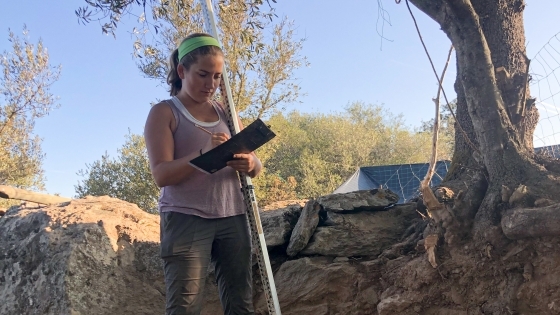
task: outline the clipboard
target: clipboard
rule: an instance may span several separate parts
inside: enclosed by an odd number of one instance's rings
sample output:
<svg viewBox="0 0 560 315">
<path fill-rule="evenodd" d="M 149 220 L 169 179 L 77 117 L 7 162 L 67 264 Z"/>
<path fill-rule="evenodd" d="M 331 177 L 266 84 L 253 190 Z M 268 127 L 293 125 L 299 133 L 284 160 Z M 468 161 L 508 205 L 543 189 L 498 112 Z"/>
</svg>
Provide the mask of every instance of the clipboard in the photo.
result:
<svg viewBox="0 0 560 315">
<path fill-rule="evenodd" d="M 233 154 L 244 154 L 252 152 L 274 138 L 276 135 L 261 119 L 257 119 L 238 133 L 225 142 L 205 153 L 191 160 L 190 165 L 207 174 L 212 174 L 227 166 L 227 162 L 234 159 Z"/>
</svg>

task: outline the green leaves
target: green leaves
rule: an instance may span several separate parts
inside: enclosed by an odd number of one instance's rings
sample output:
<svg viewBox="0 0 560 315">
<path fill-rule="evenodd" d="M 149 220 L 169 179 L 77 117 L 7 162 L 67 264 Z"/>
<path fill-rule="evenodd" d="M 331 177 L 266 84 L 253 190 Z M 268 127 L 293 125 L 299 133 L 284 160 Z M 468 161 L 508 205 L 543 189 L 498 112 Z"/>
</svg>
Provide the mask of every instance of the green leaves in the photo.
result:
<svg viewBox="0 0 560 315">
<path fill-rule="evenodd" d="M 50 87 L 58 80 L 60 73 L 60 66 L 54 67 L 49 63 L 49 55 L 41 40 L 34 44 L 29 41 L 27 28 L 24 26 L 23 30 L 24 38 L 19 38 L 10 30 L 8 40 L 12 45 L 12 51 L 0 53 L 0 184 L 29 189 L 43 189 L 43 176 L 42 163 L 44 156 L 41 150 L 41 139 L 33 135 L 35 120 L 46 115 L 53 109 L 59 107 L 56 103 L 57 98 L 50 93 Z"/>
<path fill-rule="evenodd" d="M 267 121 L 278 136 L 256 152 L 265 168 L 263 177 L 259 176 L 255 179 L 258 198 L 275 201 L 267 192 L 275 190 L 271 176 L 282 182 L 292 177 L 297 185 L 282 186 L 293 191 L 282 194 L 298 198 L 309 198 L 331 193 L 361 166 L 400 164 L 427 162 L 431 151 L 431 134 L 416 132 L 405 124 L 401 116 L 392 114 L 383 106 L 355 102 L 347 106 L 343 112 L 328 114 L 306 114 L 295 111 L 285 115 L 277 113 Z M 445 152 L 439 154 L 449 156 L 451 152 Z"/>
<path fill-rule="evenodd" d="M 455 119 L 450 109 L 454 112 L 456 112 L 457 106 L 456 100 L 450 101 L 449 108 L 446 103 L 441 105 L 440 113 L 440 122 L 438 136 L 439 137 L 438 144 L 438 153 L 439 159 L 446 159 L 451 160 L 451 159 L 455 144 Z M 419 131 L 426 133 L 432 134 L 433 130 L 434 120 L 433 118 L 428 121 L 423 121 Z"/>
<path fill-rule="evenodd" d="M 270 115 L 284 104 L 291 104 L 298 101 L 300 94 L 300 89 L 294 74 L 295 70 L 308 65 L 307 59 L 300 55 L 303 45 L 304 39 L 296 39 L 294 22 L 284 19 L 276 23 L 269 19 L 270 15 L 262 11 L 252 12 L 250 4 L 244 0 L 229 0 L 220 2 L 217 10 L 221 35 L 228 69 L 228 77 L 236 108 L 241 115 L 249 120 Z M 146 28 L 133 30 L 136 39 L 133 47 L 139 68 L 146 77 L 158 80 L 165 86 L 168 70 L 168 57 L 186 35 L 203 30 L 203 19 L 200 5 L 192 0 L 182 0 L 186 6 L 181 6 L 178 0 L 169 0 L 169 4 L 165 9 L 157 8 L 157 25 L 159 32 L 156 36 Z"/>
<path fill-rule="evenodd" d="M 78 197 L 83 197 L 88 195 L 97 196 L 107 195 L 113 197 L 136 204 L 142 209 L 151 213 L 157 213 L 157 201 L 159 193 L 159 189 L 155 183 L 151 175 L 148 157 L 143 136 L 130 133 L 126 136 L 125 144 L 118 150 L 118 158 L 112 159 L 106 154 L 92 164 L 86 165 L 86 170 L 80 170 L 77 174 L 85 178 L 74 187 Z"/>
<path fill-rule="evenodd" d="M 87 4 L 75 10 L 75 14 L 78 18 L 78 22 L 85 25 L 93 21 L 100 22 L 103 34 L 111 34 L 115 37 L 115 32 L 123 16 L 129 15 L 138 16 L 134 14 L 139 10 L 142 10 L 142 18 L 139 22 L 146 27 L 153 27 L 157 35 L 159 27 L 157 24 L 159 18 L 167 15 L 170 11 L 185 10 L 189 10 L 193 8 L 193 4 L 192 0 L 84 0 Z M 261 17 L 272 20 L 273 12 L 261 12 L 262 0 L 247 0 L 243 1 L 244 9 L 249 13 L 251 17 Z M 256 20 L 251 23 L 251 27 L 258 28 L 262 28 L 262 24 Z M 227 7 L 227 1 L 222 0 L 218 2 L 220 7 Z M 147 21 L 147 13 L 150 13 L 151 21 Z M 266 0 L 270 8 L 269 0 Z M 274 4 L 277 1 L 273 0 Z"/>
<path fill-rule="evenodd" d="M 287 114 L 276 113 L 266 121 L 278 136 L 256 152 L 263 163 L 264 167 L 260 175 L 254 179 L 257 197 L 261 206 L 280 200 L 309 198 L 331 193 L 361 166 L 400 164 L 427 162 L 431 152 L 431 134 L 413 130 L 404 123 L 402 117 L 390 113 L 388 109 L 380 105 L 373 105 L 356 102 L 348 105 L 342 112 L 329 114 L 291 112 Z M 106 154 L 80 172 L 84 179 L 75 188 L 79 197 L 90 195 L 107 195 L 134 203 L 144 210 L 151 212 L 156 212 L 159 191 L 152 178 L 144 140 L 141 135 L 128 134 L 124 145 L 119 149 L 117 158 L 112 159 Z M 450 156 L 451 152 L 441 149 L 439 155 Z"/>
</svg>

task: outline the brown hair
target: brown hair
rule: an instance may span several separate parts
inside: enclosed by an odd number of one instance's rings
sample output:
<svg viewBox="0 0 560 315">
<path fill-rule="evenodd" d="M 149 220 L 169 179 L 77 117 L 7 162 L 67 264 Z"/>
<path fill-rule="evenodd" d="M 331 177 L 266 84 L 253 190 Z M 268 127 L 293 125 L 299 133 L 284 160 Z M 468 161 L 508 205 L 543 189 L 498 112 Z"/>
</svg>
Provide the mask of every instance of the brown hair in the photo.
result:
<svg viewBox="0 0 560 315">
<path fill-rule="evenodd" d="M 180 62 L 187 71 L 191 65 L 197 62 L 199 56 L 212 55 L 223 55 L 222 51 L 219 47 L 215 46 L 203 46 L 198 48 L 197 48 L 187 54 L 179 61 L 178 58 L 178 48 L 174 50 L 170 56 L 169 61 L 169 69 L 167 77 L 167 82 L 170 86 L 170 96 L 176 96 L 181 89 L 182 85 L 182 81 L 178 74 L 177 69 Z M 181 44 L 188 39 L 203 36 L 212 36 L 205 33 L 193 33 L 182 40 Z"/>
</svg>

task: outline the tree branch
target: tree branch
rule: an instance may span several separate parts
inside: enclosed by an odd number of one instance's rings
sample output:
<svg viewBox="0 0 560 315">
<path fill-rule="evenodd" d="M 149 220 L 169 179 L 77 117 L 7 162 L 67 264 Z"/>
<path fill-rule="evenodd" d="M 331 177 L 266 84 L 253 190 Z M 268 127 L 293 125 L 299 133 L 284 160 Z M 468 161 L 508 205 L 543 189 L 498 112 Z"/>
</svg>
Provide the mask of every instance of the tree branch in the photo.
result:
<svg viewBox="0 0 560 315">
<path fill-rule="evenodd" d="M 438 136 L 440 120 L 440 106 L 439 102 L 440 98 L 440 94 L 443 89 L 443 82 L 445 75 L 453 50 L 453 46 L 451 45 L 446 62 L 438 83 L 439 83 L 437 95 L 434 100 L 435 106 L 435 113 L 433 131 L 432 153 L 429 164 L 428 170 L 424 178 L 420 184 L 420 190 L 423 196 L 423 200 L 428 209 L 428 215 L 433 211 L 441 210 L 443 206 L 435 196 L 430 187 L 429 184 L 433 176 L 437 159 L 437 152 Z"/>
<path fill-rule="evenodd" d="M 420 10 L 440 24 L 444 21 L 445 14 L 443 9 L 445 2 L 444 0 L 408 0 L 413 4 Z"/>
</svg>

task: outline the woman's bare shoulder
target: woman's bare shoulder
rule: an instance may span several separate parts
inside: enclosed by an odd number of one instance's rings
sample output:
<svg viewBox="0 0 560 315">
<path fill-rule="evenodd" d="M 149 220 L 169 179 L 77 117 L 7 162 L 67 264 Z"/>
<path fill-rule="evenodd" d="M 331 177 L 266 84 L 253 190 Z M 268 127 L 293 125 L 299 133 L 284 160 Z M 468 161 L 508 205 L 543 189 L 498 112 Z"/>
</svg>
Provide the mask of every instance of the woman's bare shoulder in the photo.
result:
<svg viewBox="0 0 560 315">
<path fill-rule="evenodd" d="M 176 123 L 175 118 L 169 103 L 165 101 L 162 101 L 152 106 L 149 113 L 147 123 L 151 122 L 160 125 L 165 125 L 169 127 L 173 132 L 176 128 Z"/>
<path fill-rule="evenodd" d="M 170 109 L 170 104 L 166 101 L 162 101 L 152 106 L 150 110 L 150 113 L 165 114 L 170 115 L 168 114 L 172 114 L 171 107 Z"/>
</svg>

